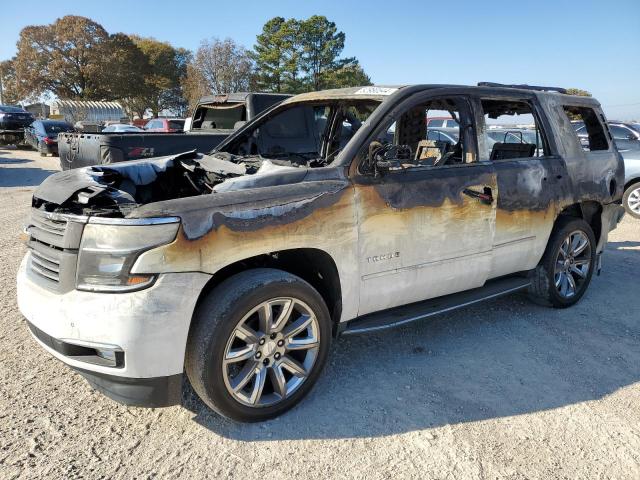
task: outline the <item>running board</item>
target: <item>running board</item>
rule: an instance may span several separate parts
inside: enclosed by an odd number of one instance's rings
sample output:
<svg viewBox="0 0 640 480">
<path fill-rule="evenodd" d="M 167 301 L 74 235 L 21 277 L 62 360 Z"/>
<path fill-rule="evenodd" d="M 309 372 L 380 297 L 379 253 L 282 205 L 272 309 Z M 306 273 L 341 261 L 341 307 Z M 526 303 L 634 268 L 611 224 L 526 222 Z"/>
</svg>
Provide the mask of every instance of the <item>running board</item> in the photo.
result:
<svg viewBox="0 0 640 480">
<path fill-rule="evenodd" d="M 340 334 L 349 335 L 376 331 L 395 327 L 487 300 L 525 289 L 531 284 L 530 280 L 525 277 L 502 277 L 487 282 L 483 287 L 473 289 L 428 300 L 365 315 L 349 321 Z"/>
</svg>

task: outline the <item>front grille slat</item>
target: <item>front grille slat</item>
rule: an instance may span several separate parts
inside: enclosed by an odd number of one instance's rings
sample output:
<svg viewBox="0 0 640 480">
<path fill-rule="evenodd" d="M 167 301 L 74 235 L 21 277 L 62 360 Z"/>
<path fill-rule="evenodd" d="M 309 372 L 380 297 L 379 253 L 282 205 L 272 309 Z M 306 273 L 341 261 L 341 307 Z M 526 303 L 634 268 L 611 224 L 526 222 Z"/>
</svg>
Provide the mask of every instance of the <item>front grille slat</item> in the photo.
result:
<svg viewBox="0 0 640 480">
<path fill-rule="evenodd" d="M 56 235 L 63 236 L 66 229 L 66 222 L 45 222 L 40 219 L 32 218 L 32 222 L 33 226 L 52 234 Z"/>
<path fill-rule="evenodd" d="M 40 256 L 32 252 L 32 262 L 36 263 L 38 266 L 48 270 L 57 274 L 59 274 L 60 267 L 59 263 L 56 263 L 52 261 L 47 260 Z"/>
<path fill-rule="evenodd" d="M 28 246 L 31 253 L 29 267 L 34 279 L 38 279 L 46 286 L 57 291 L 67 291 L 73 287 L 75 272 L 75 261 L 79 244 L 79 235 L 81 231 L 70 227 L 76 225 L 63 216 L 53 213 L 46 212 L 33 208 L 27 229 L 30 236 Z"/>
<path fill-rule="evenodd" d="M 32 271 L 53 281 L 57 283 L 59 282 L 59 274 L 50 271 L 42 268 L 32 262 L 31 267 Z"/>
</svg>

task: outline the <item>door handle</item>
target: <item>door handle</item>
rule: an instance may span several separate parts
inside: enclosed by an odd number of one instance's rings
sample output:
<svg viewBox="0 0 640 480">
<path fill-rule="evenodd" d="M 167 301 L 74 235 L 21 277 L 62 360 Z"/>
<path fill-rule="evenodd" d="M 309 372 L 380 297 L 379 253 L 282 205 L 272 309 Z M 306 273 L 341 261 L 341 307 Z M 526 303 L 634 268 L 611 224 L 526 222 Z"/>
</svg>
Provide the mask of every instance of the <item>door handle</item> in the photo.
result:
<svg viewBox="0 0 640 480">
<path fill-rule="evenodd" d="M 492 205 L 493 201 L 492 191 L 490 187 L 484 187 L 484 191 L 480 192 L 470 189 L 464 189 L 463 192 L 466 195 L 472 198 L 478 199 L 482 203 L 488 205 Z"/>
</svg>

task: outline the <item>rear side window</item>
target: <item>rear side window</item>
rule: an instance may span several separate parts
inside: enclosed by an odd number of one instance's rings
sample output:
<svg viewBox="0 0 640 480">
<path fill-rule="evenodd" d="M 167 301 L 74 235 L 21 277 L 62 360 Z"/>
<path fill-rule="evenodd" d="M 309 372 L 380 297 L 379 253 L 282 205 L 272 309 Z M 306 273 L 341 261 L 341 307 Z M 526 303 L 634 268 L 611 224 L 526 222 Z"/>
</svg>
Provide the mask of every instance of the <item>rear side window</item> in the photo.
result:
<svg viewBox="0 0 640 480">
<path fill-rule="evenodd" d="M 482 99 L 481 103 L 484 114 L 485 130 L 485 145 L 487 157 L 493 161 L 542 157 L 550 154 L 544 131 L 531 102 L 526 99 Z"/>
<path fill-rule="evenodd" d="M 566 105 L 562 107 L 570 120 L 580 121 L 585 124 L 576 133 L 583 149 L 589 151 L 608 150 L 609 146 L 604 128 L 593 108 L 577 106 L 568 106 Z"/>
<path fill-rule="evenodd" d="M 184 121 L 182 120 L 171 120 L 167 123 L 169 123 L 169 128 L 175 130 L 183 130 L 184 128 Z"/>
<path fill-rule="evenodd" d="M 44 123 L 44 129 L 46 133 L 51 134 L 55 133 L 56 134 L 62 132 L 69 132 L 73 131 L 73 127 L 69 124 L 57 123 Z"/>
</svg>

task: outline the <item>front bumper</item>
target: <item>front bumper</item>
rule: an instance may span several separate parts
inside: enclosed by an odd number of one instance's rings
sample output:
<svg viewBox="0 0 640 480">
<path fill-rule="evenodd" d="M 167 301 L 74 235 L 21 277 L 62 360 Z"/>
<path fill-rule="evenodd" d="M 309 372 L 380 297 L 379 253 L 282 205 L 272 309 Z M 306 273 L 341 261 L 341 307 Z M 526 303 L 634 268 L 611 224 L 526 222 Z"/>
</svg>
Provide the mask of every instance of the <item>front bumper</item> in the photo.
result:
<svg viewBox="0 0 640 480">
<path fill-rule="evenodd" d="M 0 126 L 0 139 L 3 143 L 8 144 L 13 144 L 22 143 L 24 140 L 24 129 L 18 129 L 14 130 L 10 129 L 4 129 Z"/>
<path fill-rule="evenodd" d="M 48 154 L 58 155 L 58 145 L 57 143 L 54 143 L 50 144 L 44 144 L 43 147 L 44 152 Z"/>
<path fill-rule="evenodd" d="M 180 389 L 187 338 L 193 312 L 200 292 L 211 276 L 203 273 L 176 273 L 160 275 L 153 286 L 136 292 L 114 294 L 85 292 L 74 290 L 61 294 L 42 287 L 27 269 L 29 252 L 20 266 L 17 283 L 19 309 L 26 318 L 34 338 L 48 352 L 85 376 L 94 387 L 118 401 L 132 405 L 163 406 L 178 403 L 180 399 Z M 110 362 L 90 353 L 100 351 L 115 352 L 114 361 Z"/>
</svg>

